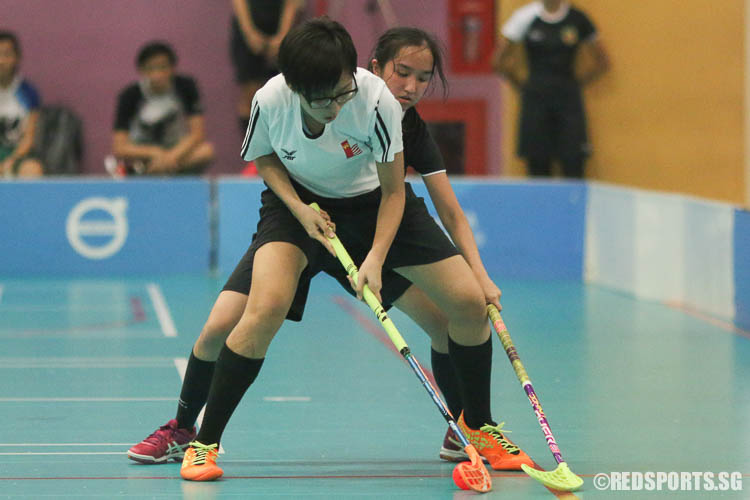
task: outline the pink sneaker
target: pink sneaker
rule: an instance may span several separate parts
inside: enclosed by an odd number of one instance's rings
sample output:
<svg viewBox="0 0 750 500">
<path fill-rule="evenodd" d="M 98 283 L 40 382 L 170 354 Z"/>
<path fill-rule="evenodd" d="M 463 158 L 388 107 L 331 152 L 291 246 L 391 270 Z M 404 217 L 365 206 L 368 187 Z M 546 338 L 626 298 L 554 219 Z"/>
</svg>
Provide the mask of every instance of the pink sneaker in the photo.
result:
<svg viewBox="0 0 750 500">
<path fill-rule="evenodd" d="M 152 464 L 163 463 L 171 459 L 175 461 L 182 461 L 186 449 L 191 441 L 195 439 L 196 435 L 196 428 L 194 427 L 190 430 L 178 428 L 176 419 L 172 419 L 155 431 L 141 442 L 130 448 L 127 453 L 128 458 L 144 464 Z"/>
</svg>

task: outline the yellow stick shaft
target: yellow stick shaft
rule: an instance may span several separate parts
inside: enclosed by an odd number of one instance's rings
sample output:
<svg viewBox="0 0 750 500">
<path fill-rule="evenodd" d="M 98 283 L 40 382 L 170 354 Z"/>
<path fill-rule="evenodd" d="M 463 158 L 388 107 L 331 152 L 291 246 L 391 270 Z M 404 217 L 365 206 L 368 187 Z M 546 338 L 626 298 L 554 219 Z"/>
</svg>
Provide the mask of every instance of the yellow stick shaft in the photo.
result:
<svg viewBox="0 0 750 500">
<path fill-rule="evenodd" d="M 363 298 L 368 305 L 373 311 L 385 330 L 394 345 L 399 352 L 408 347 L 405 341 L 370 288 L 365 284 L 363 291 Z M 354 283 L 358 284 L 358 269 L 345 248 L 337 236 L 332 237 L 334 238 L 329 238 L 339 260 Z M 318 204 L 314 203 L 310 206 L 318 211 L 320 210 Z"/>
</svg>

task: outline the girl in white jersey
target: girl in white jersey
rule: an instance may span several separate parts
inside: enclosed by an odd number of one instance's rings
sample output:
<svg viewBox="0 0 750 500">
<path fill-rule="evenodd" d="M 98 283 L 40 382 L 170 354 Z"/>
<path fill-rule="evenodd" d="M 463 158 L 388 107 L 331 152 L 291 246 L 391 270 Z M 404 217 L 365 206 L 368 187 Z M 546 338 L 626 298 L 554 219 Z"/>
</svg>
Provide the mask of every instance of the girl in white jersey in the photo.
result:
<svg viewBox="0 0 750 500">
<path fill-rule="evenodd" d="M 284 318 L 299 319 L 309 279 L 321 269 L 328 270 L 333 259 L 318 242 L 327 243 L 319 231 L 326 231 L 327 221 L 306 211 L 307 203 L 317 200 L 337 223 L 337 233 L 353 254 L 362 256 L 362 269 L 372 261 L 370 285 L 379 289 L 379 267 L 389 276 L 394 268 L 424 289 L 446 313 L 451 339 L 451 356 L 456 365 L 456 376 L 473 396 L 465 407 L 475 421 L 490 422 L 489 409 L 476 402 L 488 393 L 491 349 L 482 293 L 468 267 L 426 211 L 423 203 L 407 188 L 405 215 L 386 258 L 382 263 L 376 247 L 381 229 L 382 197 L 387 196 L 388 186 L 382 182 L 384 163 L 376 161 L 382 187 L 366 190 L 372 164 L 362 163 L 360 175 L 350 176 L 350 184 L 339 187 L 351 196 L 327 197 L 342 192 L 331 189 L 334 179 L 316 181 L 315 169 L 331 167 L 309 163 L 310 159 L 329 155 L 331 161 L 343 162 L 369 154 L 387 161 L 401 135 L 392 119 L 394 108 L 398 123 L 400 112 L 397 101 L 366 70 L 357 69 L 354 79 L 339 78 L 327 86 L 304 88 L 310 73 L 297 80 L 292 68 L 304 67 L 310 52 L 321 52 L 321 41 L 309 39 L 315 31 L 346 33 L 338 24 L 325 20 L 312 20 L 290 34 L 282 46 L 282 55 L 303 48 L 291 69 L 280 56 L 285 83 L 293 91 L 289 92 L 269 81 L 268 90 L 257 93 L 243 150 L 246 159 L 254 159 L 270 188 L 262 195 L 261 221 L 250 249 L 220 295 L 190 358 L 180 401 L 200 403 L 178 408 L 178 416 L 128 452 L 132 459 L 155 463 L 146 456 L 134 456 L 136 448 L 154 448 L 160 441 L 184 439 L 195 431 L 177 428 L 182 411 L 184 421 L 193 422 L 204 400 L 199 393 L 208 389 L 199 380 L 212 376 L 211 345 L 219 336 L 228 340 L 218 357 L 201 433 L 186 452 L 181 475 L 187 479 L 210 480 L 223 474 L 215 464 L 217 444 L 232 411 L 260 369 L 269 341 Z M 327 140 L 326 134 L 343 133 L 336 125 L 342 117 L 352 129 L 342 141 Z M 280 292 L 268 294 L 291 268 L 295 279 Z M 249 282 L 246 272 L 251 271 L 253 285 L 249 292 L 234 291 L 232 283 Z M 277 159 L 269 174 L 263 153 L 269 144 Z M 275 321 L 268 335 L 255 325 L 261 320 Z M 286 253 L 298 256 L 287 260 L 283 270 L 267 256 L 284 259 Z M 282 193 L 291 196 L 290 208 L 276 191 L 280 177 Z M 302 218 L 311 216 L 313 229 L 308 232 Z M 275 168 L 281 163 L 289 165 L 289 172 Z M 239 323 L 234 311 L 245 308 Z M 218 336 L 223 326 L 232 333 Z M 297 127 L 284 125 L 297 119 Z M 403 165 L 395 165 L 391 164 L 403 174 Z M 371 104 L 362 108 L 360 98 Z M 355 112 L 346 115 L 349 105 Z M 320 74 L 318 62 L 313 71 Z M 331 154 L 338 147 L 340 155 Z M 302 213 L 298 219 L 293 209 Z"/>
</svg>

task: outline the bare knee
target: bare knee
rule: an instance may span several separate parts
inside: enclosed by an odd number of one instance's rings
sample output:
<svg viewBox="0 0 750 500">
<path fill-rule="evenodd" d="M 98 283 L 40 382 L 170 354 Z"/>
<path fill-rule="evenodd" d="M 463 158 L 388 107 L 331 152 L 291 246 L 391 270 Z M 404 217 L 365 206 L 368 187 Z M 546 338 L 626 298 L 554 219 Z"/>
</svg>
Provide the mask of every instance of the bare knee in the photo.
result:
<svg viewBox="0 0 750 500">
<path fill-rule="evenodd" d="M 194 353 L 200 359 L 207 361 L 215 361 L 217 358 L 227 338 L 237 323 L 237 319 L 228 317 L 216 317 L 212 315 L 206 322 L 194 347 Z"/>
<path fill-rule="evenodd" d="M 234 351 L 246 357 L 257 358 L 265 357 L 266 352 L 273 338 L 286 317 L 289 307 L 288 301 L 271 297 L 267 297 L 257 303 L 249 305 L 242 317 L 230 334 L 226 344 Z"/>
<path fill-rule="evenodd" d="M 486 309 L 484 296 L 478 284 L 472 284 L 472 286 L 467 286 L 463 287 L 454 294 L 454 298 L 451 309 L 450 322 L 459 321 L 470 323 L 471 322 L 481 322 L 486 320 Z"/>
<path fill-rule="evenodd" d="M 194 353 L 200 359 L 208 361 L 216 360 L 225 341 L 242 316 L 246 308 L 248 297 L 243 293 L 230 290 L 224 290 L 219 295 L 213 306 L 208 318 L 194 347 Z"/>
</svg>

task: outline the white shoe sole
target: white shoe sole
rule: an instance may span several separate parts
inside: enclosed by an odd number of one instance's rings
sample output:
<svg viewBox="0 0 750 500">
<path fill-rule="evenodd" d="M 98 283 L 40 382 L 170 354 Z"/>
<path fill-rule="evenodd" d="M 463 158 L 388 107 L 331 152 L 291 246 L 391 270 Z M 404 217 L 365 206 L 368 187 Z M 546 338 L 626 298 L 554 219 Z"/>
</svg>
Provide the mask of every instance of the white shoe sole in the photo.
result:
<svg viewBox="0 0 750 500">
<path fill-rule="evenodd" d="M 181 462 L 184 457 L 184 452 L 180 454 L 176 454 L 166 455 L 162 457 L 158 458 L 151 456 L 138 454 L 128 451 L 127 456 L 132 460 L 145 464 L 159 464 L 164 463 L 170 460 Z"/>
</svg>

